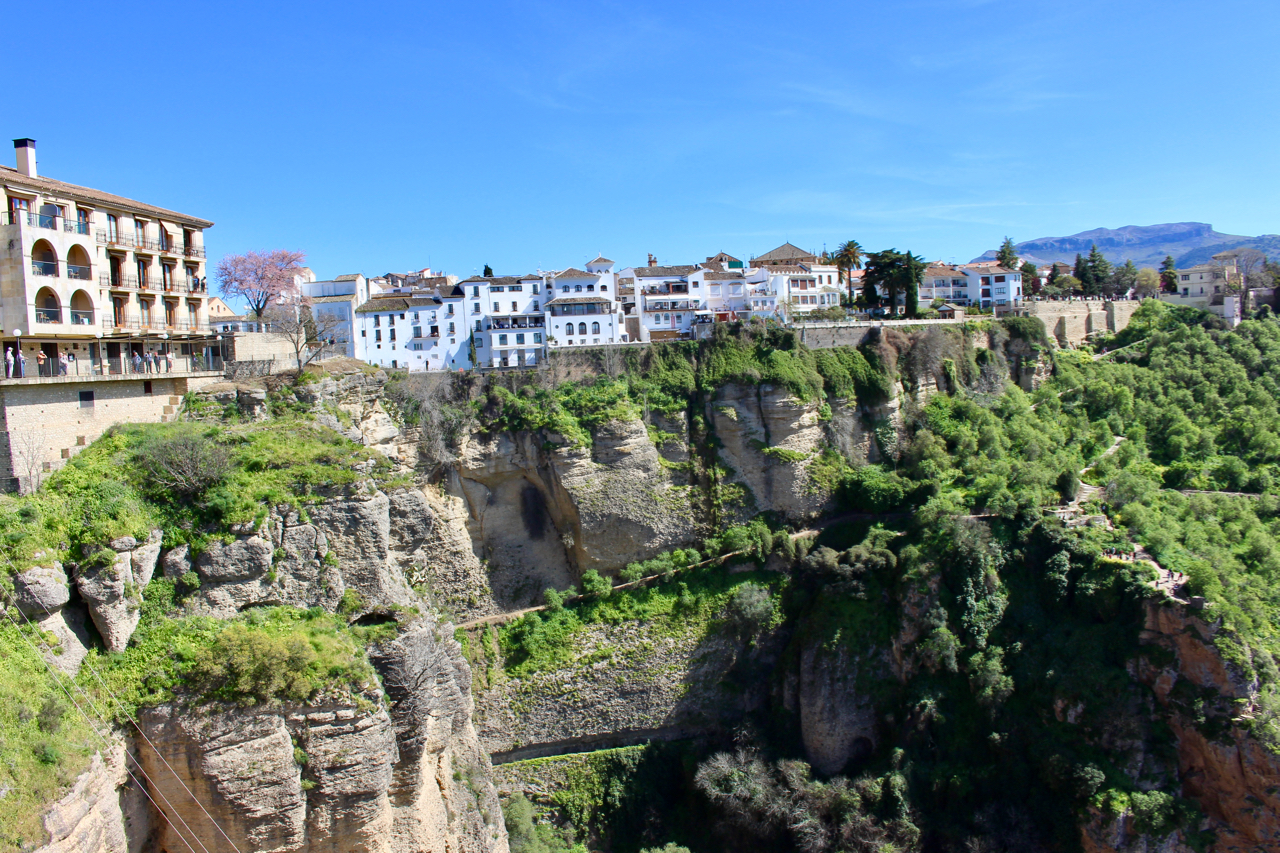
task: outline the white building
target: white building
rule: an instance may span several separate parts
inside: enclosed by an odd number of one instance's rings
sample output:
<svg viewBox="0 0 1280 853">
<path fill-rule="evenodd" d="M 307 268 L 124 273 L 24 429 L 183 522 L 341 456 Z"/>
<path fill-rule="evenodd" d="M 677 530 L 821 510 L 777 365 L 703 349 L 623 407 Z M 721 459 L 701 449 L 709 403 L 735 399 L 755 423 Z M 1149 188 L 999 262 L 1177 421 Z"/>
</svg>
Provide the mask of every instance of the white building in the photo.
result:
<svg viewBox="0 0 1280 853">
<path fill-rule="evenodd" d="M 983 262 L 960 266 L 968 280 L 967 293 L 967 302 L 958 304 L 994 309 L 999 313 L 1001 309 L 1020 307 L 1023 301 L 1022 277 L 1020 271 L 1007 269 L 994 262 Z"/>
<path fill-rule="evenodd" d="M 620 304 L 615 301 L 615 275 L 609 269 L 613 264 L 606 259 L 598 258 L 590 264 L 596 271 L 592 272 L 570 268 L 547 278 L 551 297 L 546 306 L 546 320 L 549 346 L 554 347 L 575 347 L 604 345 L 625 342 L 627 338 L 624 317 Z"/>
<path fill-rule="evenodd" d="M 636 311 L 639 316 L 642 340 L 672 340 L 689 336 L 697 311 L 705 308 L 702 282 L 696 278 L 691 281 L 689 277 L 700 268 L 695 265 L 660 266 L 653 262 L 646 266 L 626 268 L 619 273 L 620 278 L 634 280 Z"/>
<path fill-rule="evenodd" d="M 928 265 L 924 273 L 918 296 L 918 305 L 927 306 L 936 300 L 961 306 L 969 305 L 969 278 L 960 267 L 939 261 Z"/>
<path fill-rule="evenodd" d="M 540 362 L 545 352 L 545 307 L 548 296 L 543 274 L 531 274 L 524 276 L 475 277 L 459 282 L 459 287 L 463 290 L 479 365 L 493 367 L 531 366 Z"/>
<path fill-rule="evenodd" d="M 423 290 L 410 294 L 393 293 L 373 296 L 355 310 L 356 335 L 355 342 L 356 357 L 370 364 L 386 368 L 414 371 L 470 369 L 471 332 L 463 312 L 464 297 L 460 285 L 435 290 Z"/>
<path fill-rule="evenodd" d="M 356 344 L 354 330 L 355 309 L 370 299 L 370 289 L 367 279 L 361 274 L 350 274 L 324 281 L 303 281 L 298 284 L 301 293 L 309 302 L 318 327 L 324 331 L 326 338 L 332 342 L 331 351 L 350 357 L 356 357 Z"/>
</svg>

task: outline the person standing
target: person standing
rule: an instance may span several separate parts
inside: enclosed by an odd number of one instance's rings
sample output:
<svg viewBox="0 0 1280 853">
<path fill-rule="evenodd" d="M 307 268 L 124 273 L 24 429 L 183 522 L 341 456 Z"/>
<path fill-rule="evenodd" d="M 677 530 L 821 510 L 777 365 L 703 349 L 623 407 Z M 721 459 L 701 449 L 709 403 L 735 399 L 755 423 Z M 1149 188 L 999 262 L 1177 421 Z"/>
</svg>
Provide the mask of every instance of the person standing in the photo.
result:
<svg viewBox="0 0 1280 853">
<path fill-rule="evenodd" d="M 46 376 L 46 365 L 47 357 L 42 349 L 37 352 L 37 372 L 39 376 Z"/>
<path fill-rule="evenodd" d="M 17 354 L 17 360 L 18 374 L 19 378 L 25 378 L 25 367 L 27 359 L 19 347 Z"/>
<path fill-rule="evenodd" d="M 68 354 L 64 351 L 60 351 L 58 357 L 58 365 L 59 375 L 66 376 L 68 372 Z"/>
<path fill-rule="evenodd" d="M 166 359 L 167 367 L 167 372 L 172 373 L 174 370 L 174 358 L 172 350 L 168 350 L 165 355 Z"/>
<path fill-rule="evenodd" d="M 7 347 L 6 350 L 5 362 L 6 368 L 6 378 L 12 378 L 13 376 L 14 362 L 13 347 Z"/>
<path fill-rule="evenodd" d="M 135 373 L 142 373 L 142 358 L 140 352 L 134 351 L 132 360 L 133 362 L 133 369 Z"/>
</svg>

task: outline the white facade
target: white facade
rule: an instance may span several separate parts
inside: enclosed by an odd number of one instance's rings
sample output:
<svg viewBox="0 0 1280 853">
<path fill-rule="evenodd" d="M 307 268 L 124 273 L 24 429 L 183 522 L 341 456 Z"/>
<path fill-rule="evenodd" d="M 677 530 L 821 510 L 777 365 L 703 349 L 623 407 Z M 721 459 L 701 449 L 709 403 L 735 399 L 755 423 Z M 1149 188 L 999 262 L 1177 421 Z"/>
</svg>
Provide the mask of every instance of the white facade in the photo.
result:
<svg viewBox="0 0 1280 853">
<path fill-rule="evenodd" d="M 598 259 L 591 264 L 597 271 L 591 272 L 570 268 L 547 278 L 552 296 L 546 307 L 546 322 L 549 345 L 554 348 L 608 345 L 625 342 L 627 338 L 621 305 L 615 301 L 617 275 L 608 270 L 613 263 Z"/>
<path fill-rule="evenodd" d="M 618 272 L 619 277 L 632 279 L 634 283 L 636 312 L 644 329 L 650 340 L 673 339 L 688 335 L 699 310 L 706 310 L 705 291 L 701 278 L 692 277 L 699 270 L 695 265 L 661 266 L 656 265 L 631 267 Z"/>
<path fill-rule="evenodd" d="M 540 362 L 545 354 L 545 307 L 548 296 L 546 283 L 542 274 L 532 274 L 525 276 L 477 277 L 459 282 L 467 312 L 466 319 L 474 336 L 478 365 L 496 367 L 532 366 Z"/>
<path fill-rule="evenodd" d="M 332 342 L 331 350 L 349 357 L 356 357 L 355 309 L 369 300 L 370 294 L 368 282 L 362 274 L 353 274 L 326 281 L 303 281 L 298 284 L 301 293 L 310 302 L 312 313 L 318 325 Z"/>
<path fill-rule="evenodd" d="M 370 364 L 386 368 L 413 371 L 466 369 L 472 366 L 470 355 L 471 334 L 462 311 L 463 300 L 457 287 L 442 292 L 423 291 L 420 295 L 409 296 L 398 294 L 374 297 L 356 309 L 356 357 Z"/>
<path fill-rule="evenodd" d="M 984 308 L 1021 306 L 1023 300 L 1022 277 L 1020 272 L 1004 268 L 995 263 L 966 264 L 960 268 L 968 279 L 966 306 L 979 306 Z"/>
</svg>

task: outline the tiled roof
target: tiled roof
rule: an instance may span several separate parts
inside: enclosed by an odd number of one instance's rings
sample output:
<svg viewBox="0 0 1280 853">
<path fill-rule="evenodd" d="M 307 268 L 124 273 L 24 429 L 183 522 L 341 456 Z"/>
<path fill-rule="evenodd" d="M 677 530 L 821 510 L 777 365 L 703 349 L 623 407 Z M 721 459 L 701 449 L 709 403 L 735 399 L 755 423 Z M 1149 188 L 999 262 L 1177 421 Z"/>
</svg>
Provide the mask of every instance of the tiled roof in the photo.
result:
<svg viewBox="0 0 1280 853">
<path fill-rule="evenodd" d="M 337 276 L 332 280 L 337 281 L 353 281 L 357 280 L 361 277 L 360 274 L 345 274 Z"/>
<path fill-rule="evenodd" d="M 611 265 L 615 263 L 613 260 L 605 258 L 602 256 L 598 256 L 593 260 L 587 263 L 592 265 L 599 264 L 609 264 Z"/>
<path fill-rule="evenodd" d="M 353 300 L 354 295 L 341 295 L 335 296 L 316 297 L 309 300 L 312 304 L 325 304 L 349 302 Z"/>
<path fill-rule="evenodd" d="M 779 247 L 753 259 L 756 262 L 761 262 L 767 264 L 774 260 L 781 261 L 802 258 L 816 259 L 816 255 L 787 242 Z"/>
<path fill-rule="evenodd" d="M 570 268 L 558 273 L 554 276 L 557 280 L 564 279 L 590 279 L 594 280 L 599 277 L 595 274 L 590 273 L 574 268 Z"/>
<path fill-rule="evenodd" d="M 709 271 L 703 274 L 704 279 L 709 281 L 730 280 L 738 280 L 740 281 L 744 279 L 744 274 L 738 273 Z"/>
<path fill-rule="evenodd" d="M 490 284 L 503 286 L 520 283 L 526 277 L 518 276 L 474 276 L 459 282 L 459 284 Z"/>
<path fill-rule="evenodd" d="M 991 274 L 1019 274 L 1017 270 L 1008 269 L 1000 266 L 996 263 L 976 263 L 964 265 L 961 269 Z"/>
<path fill-rule="evenodd" d="M 112 194 L 44 177 L 29 177 L 10 167 L 0 166 L 0 180 L 7 186 L 54 194 L 62 194 L 111 207 L 160 218 L 169 219 L 200 228 L 210 228 L 214 222 Z"/>
<path fill-rule="evenodd" d="M 429 297 L 414 297 L 392 296 L 371 299 L 355 309 L 355 313 L 392 312 L 403 311 L 409 308 L 429 307 L 436 305 L 436 300 Z"/>
<path fill-rule="evenodd" d="M 672 266 L 643 266 L 634 268 L 637 278 L 669 277 L 680 277 L 688 275 L 697 269 L 697 265 L 674 265 Z"/>
</svg>

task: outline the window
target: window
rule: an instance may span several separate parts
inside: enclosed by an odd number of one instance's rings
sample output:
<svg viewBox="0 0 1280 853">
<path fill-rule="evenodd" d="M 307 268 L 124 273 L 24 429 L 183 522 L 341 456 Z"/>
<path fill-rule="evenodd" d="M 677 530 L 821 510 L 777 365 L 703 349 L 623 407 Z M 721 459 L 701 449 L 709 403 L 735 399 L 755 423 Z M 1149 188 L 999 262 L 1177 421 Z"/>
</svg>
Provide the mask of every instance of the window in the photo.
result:
<svg viewBox="0 0 1280 853">
<path fill-rule="evenodd" d="M 94 391 L 79 391 L 79 404 L 80 408 L 93 408 L 95 400 L 94 397 Z"/>
<path fill-rule="evenodd" d="M 603 284 L 600 287 L 600 292 L 607 292 L 607 286 Z"/>
<path fill-rule="evenodd" d="M 562 285 L 561 289 L 563 293 L 567 293 L 570 292 L 570 287 L 566 284 L 567 285 Z"/>
<path fill-rule="evenodd" d="M 396 328 L 391 328 L 389 332 L 389 340 L 394 342 L 396 339 Z"/>
<path fill-rule="evenodd" d="M 118 242 L 119 237 L 118 228 L 118 220 L 115 214 L 107 214 L 107 234 L 109 242 Z"/>
<path fill-rule="evenodd" d="M 496 313 L 500 312 L 500 303 L 495 301 L 493 304 L 493 311 Z"/>
<path fill-rule="evenodd" d="M 361 332 L 361 336 L 362 338 L 367 337 L 367 331 L 362 329 Z"/>
<path fill-rule="evenodd" d="M 375 342 L 380 342 L 382 339 L 382 334 L 381 330 L 375 330 Z"/>
<path fill-rule="evenodd" d="M 535 301 L 532 305 L 532 309 L 535 313 L 536 312 L 540 310 L 540 306 L 539 302 Z"/>
<path fill-rule="evenodd" d="M 675 321 L 677 325 L 681 325 L 683 321 L 683 314 L 676 314 L 676 319 Z"/>
<path fill-rule="evenodd" d="M 535 344 L 542 344 L 542 333 L 534 333 L 533 337 Z"/>
<path fill-rule="evenodd" d="M 515 334 L 515 341 L 517 345 L 523 345 L 525 342 L 525 334 L 521 333 Z"/>
<path fill-rule="evenodd" d="M 380 315 L 373 315 L 374 325 L 375 329 L 380 327 Z"/>
<path fill-rule="evenodd" d="M 996 283 L 1003 283 L 1006 281 L 1006 277 L 1002 275 L 998 275 L 993 278 Z"/>
<path fill-rule="evenodd" d="M 1189 281 L 1191 277 L 1187 274 L 1183 274 L 1182 276 L 1181 274 L 1181 280 L 1184 281 Z"/>
<path fill-rule="evenodd" d="M 586 323 L 578 323 L 578 335 L 586 335 Z"/>
<path fill-rule="evenodd" d="M 455 334 L 455 323 L 449 323 L 448 332 L 450 335 Z"/>
<path fill-rule="evenodd" d="M 473 340 L 475 340 L 475 344 L 477 348 L 484 348 L 484 342 L 482 337 L 478 337 Z"/>
<path fill-rule="evenodd" d="M 173 285 L 173 266 L 169 264 L 162 264 L 162 280 L 163 286 L 166 291 L 171 289 Z"/>
<path fill-rule="evenodd" d="M 531 290 L 533 294 L 539 294 L 540 290 L 539 284 L 535 282 L 532 285 Z"/>
<path fill-rule="evenodd" d="M 454 304 L 450 303 L 447 307 L 446 316 L 454 316 Z"/>
<path fill-rule="evenodd" d="M 597 335 L 600 333 L 600 324 L 597 322 L 592 322 L 592 334 Z"/>
<path fill-rule="evenodd" d="M 399 319 L 402 320 L 406 319 L 406 317 L 405 313 L 400 313 L 399 315 Z"/>
<path fill-rule="evenodd" d="M 415 311 L 414 313 L 413 311 L 413 322 L 416 323 L 420 322 L 420 319 L 419 312 Z"/>
<path fill-rule="evenodd" d="M 473 298 L 479 298 L 479 286 L 473 286 L 473 295 L 472 293 Z"/>
<path fill-rule="evenodd" d="M 508 341 L 508 335 L 504 334 L 500 334 L 498 337 L 498 346 L 506 346 Z"/>
<path fill-rule="evenodd" d="M 506 288 L 510 292 L 522 292 L 522 285 L 517 284 L 515 285 L 511 285 Z"/>
<path fill-rule="evenodd" d="M 144 395 L 153 395 L 153 386 L 152 381 L 144 381 Z"/>
<path fill-rule="evenodd" d="M 146 232 L 146 226 L 145 222 L 139 220 L 135 220 L 135 236 L 138 246 L 145 246 Z"/>
</svg>

